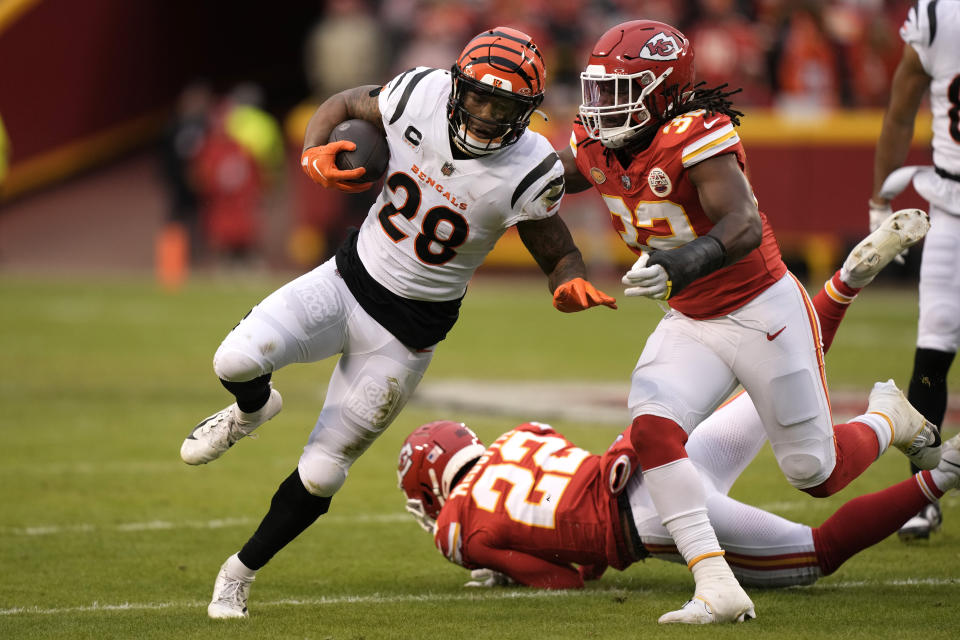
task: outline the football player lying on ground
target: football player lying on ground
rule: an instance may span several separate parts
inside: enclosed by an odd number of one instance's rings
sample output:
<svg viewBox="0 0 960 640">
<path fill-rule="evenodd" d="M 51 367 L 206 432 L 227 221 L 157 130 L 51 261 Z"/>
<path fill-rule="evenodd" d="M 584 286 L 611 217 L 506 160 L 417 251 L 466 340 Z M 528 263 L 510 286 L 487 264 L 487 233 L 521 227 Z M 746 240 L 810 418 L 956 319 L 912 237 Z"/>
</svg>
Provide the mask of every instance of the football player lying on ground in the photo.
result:
<svg viewBox="0 0 960 640">
<path fill-rule="evenodd" d="M 560 589 L 582 587 L 585 579 L 598 578 L 608 566 L 621 570 L 647 556 L 682 562 L 669 532 L 662 525 L 640 472 L 636 474 L 636 456 L 625 433 L 601 457 L 577 447 L 547 425 L 527 422 L 501 436 L 488 448 L 462 423 L 443 421 L 422 425 L 407 438 L 398 457 L 398 476 L 409 510 L 426 529 L 434 533 L 437 547 L 451 561 L 474 571 L 470 585 L 492 586 L 512 581 L 529 586 Z M 746 586 L 775 587 L 808 584 L 835 571 L 849 557 L 889 536 L 922 507 L 960 484 L 960 435 L 944 443 L 940 465 L 883 490 L 848 501 L 819 527 L 811 528 L 735 500 L 726 495 L 733 483 L 766 442 L 764 427 L 748 395 L 743 392 L 697 427 L 687 443 L 688 456 L 698 471 L 707 497 L 708 515 L 737 579 Z M 843 284 L 851 268 L 870 279 L 897 253 L 874 250 L 888 232 L 875 232 L 859 245 L 813 300 L 822 322 L 825 347 L 829 346 L 847 307 L 858 291 Z M 698 622 L 714 622 L 710 602 L 697 601 L 703 613 Z"/>
</svg>

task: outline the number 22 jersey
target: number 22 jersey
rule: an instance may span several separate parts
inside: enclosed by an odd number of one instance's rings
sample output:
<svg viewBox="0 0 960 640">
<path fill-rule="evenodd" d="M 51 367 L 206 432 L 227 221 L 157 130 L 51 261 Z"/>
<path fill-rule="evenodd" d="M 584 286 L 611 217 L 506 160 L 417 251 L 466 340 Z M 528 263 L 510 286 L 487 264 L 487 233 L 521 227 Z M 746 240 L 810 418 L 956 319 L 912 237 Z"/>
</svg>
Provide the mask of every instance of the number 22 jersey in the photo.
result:
<svg viewBox="0 0 960 640">
<path fill-rule="evenodd" d="M 615 468 L 620 460 L 630 455 L 628 447 L 615 445 L 602 456 L 592 454 L 574 445 L 546 424 L 525 423 L 504 434 L 491 446 L 451 492 L 438 517 L 435 538 L 436 547 L 451 561 L 469 569 L 485 568 L 498 571 L 527 586 L 558 589 L 583 587 L 583 579 L 574 565 L 625 568 L 636 560 L 622 526 L 616 497 L 608 490 L 605 469 Z M 630 462 L 620 480 L 625 483 L 635 465 Z"/>
</svg>

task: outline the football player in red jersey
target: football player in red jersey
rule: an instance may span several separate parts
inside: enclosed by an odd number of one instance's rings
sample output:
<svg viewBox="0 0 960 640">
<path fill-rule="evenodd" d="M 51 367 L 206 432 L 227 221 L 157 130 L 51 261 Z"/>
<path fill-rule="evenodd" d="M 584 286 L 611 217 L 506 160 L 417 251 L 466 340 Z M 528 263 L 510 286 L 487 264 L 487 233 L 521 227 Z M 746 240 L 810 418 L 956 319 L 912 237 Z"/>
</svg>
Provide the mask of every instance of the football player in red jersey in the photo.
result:
<svg viewBox="0 0 960 640">
<path fill-rule="evenodd" d="M 695 426 L 705 420 L 740 383 L 753 400 L 781 469 L 792 485 L 815 496 L 830 496 L 854 479 L 891 445 L 901 449 L 921 468 L 934 468 L 939 460 L 939 435 L 891 381 L 874 385 L 867 414 L 848 424 L 833 425 L 824 373 L 819 322 L 804 288 L 783 264 L 775 237 L 745 175 L 746 157 L 736 129 L 741 113 L 731 108 L 730 91 L 694 84 L 694 49 L 681 31 L 663 23 L 641 20 L 616 25 L 599 39 L 581 76 L 583 98 L 569 147 L 561 151 L 567 191 L 582 191 L 593 185 L 608 206 L 615 229 L 639 259 L 623 279 L 626 294 L 668 302 L 670 309 L 647 341 L 631 378 L 629 401 L 632 422 L 624 434 L 636 450 L 652 502 L 696 579 L 695 597 L 681 609 L 662 616 L 662 623 L 741 620 L 754 606 L 729 569 L 707 515 L 705 495 L 684 446 Z M 883 241 L 844 264 L 848 278 L 836 291 L 841 297 L 863 284 L 858 275 L 875 252 L 885 252 L 927 223 L 924 215 L 896 222 Z M 916 229 L 901 229 L 909 221 Z"/>
<path fill-rule="evenodd" d="M 558 589 L 583 587 L 584 580 L 600 577 L 608 566 L 621 570 L 646 557 L 683 562 L 671 532 L 662 524 L 644 473 L 635 473 L 639 456 L 629 438 L 619 437 L 603 455 L 591 455 L 548 426 L 537 422 L 522 423 L 485 448 L 465 424 L 439 420 L 419 427 L 405 441 L 398 458 L 398 482 L 407 500 L 407 509 L 434 538 L 436 547 L 451 561 L 473 571 L 468 586 L 495 586 L 513 582 L 534 587 Z M 765 428 L 747 393 L 742 393 L 716 411 L 695 429 L 686 444 L 712 523 L 734 574 L 747 586 L 776 587 L 810 584 L 839 568 L 849 558 L 893 533 L 919 509 L 960 485 L 960 434 L 945 443 L 939 465 L 883 490 L 849 500 L 817 528 L 796 523 L 728 497 L 728 490 L 766 442 Z M 823 321 L 824 343 L 828 347 L 852 297 L 835 295 L 844 275 L 838 272 L 812 301 Z M 702 600 L 704 613 L 716 613 L 714 601 Z M 695 622 L 715 622 L 711 615 L 705 615 Z M 892 259 L 895 253 L 889 251 L 882 260 Z"/>
</svg>

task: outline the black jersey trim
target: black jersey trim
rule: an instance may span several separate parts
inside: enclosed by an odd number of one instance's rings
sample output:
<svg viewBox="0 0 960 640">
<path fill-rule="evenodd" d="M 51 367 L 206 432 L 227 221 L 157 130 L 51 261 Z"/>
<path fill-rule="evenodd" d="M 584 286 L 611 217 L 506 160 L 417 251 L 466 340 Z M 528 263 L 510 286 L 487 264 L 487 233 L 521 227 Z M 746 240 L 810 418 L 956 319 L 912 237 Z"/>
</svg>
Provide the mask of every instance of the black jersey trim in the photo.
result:
<svg viewBox="0 0 960 640">
<path fill-rule="evenodd" d="M 556 163 L 560 161 L 559 157 L 556 152 L 551 152 L 548 156 L 524 177 L 517 186 L 511 198 L 511 207 L 514 207 L 516 203 L 524 192 L 537 180 L 547 174 Z"/>
<path fill-rule="evenodd" d="M 391 292 L 373 278 L 365 268 L 357 251 L 358 230 L 352 229 L 347 238 L 338 250 L 335 257 L 338 271 L 351 292 L 365 311 L 403 344 L 412 349 L 425 349 L 441 342 L 457 321 L 462 298 L 448 301 L 423 301 L 404 298 Z"/>
<path fill-rule="evenodd" d="M 937 30 L 937 21 L 936 6 L 939 0 L 932 0 L 928 6 L 927 11 L 930 24 L 930 38 L 929 45 L 932 46 Z"/>
<path fill-rule="evenodd" d="M 397 107 L 388 124 L 393 124 L 399 119 L 403 112 L 415 87 L 425 76 L 439 70 L 435 69 L 427 69 L 420 72 L 411 78 L 404 90 L 401 96 Z"/>
</svg>

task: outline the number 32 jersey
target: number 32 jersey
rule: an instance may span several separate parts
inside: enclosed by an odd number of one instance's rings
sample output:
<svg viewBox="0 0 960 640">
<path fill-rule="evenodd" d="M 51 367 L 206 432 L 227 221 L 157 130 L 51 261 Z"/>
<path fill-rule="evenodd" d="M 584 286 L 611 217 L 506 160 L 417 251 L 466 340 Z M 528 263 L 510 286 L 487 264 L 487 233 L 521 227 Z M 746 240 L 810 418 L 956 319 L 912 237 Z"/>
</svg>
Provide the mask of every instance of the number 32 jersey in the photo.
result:
<svg viewBox="0 0 960 640">
<path fill-rule="evenodd" d="M 452 562 L 470 569 L 486 568 L 498 571 L 525 585 L 544 588 L 575 588 L 584 586 L 581 575 L 573 565 L 625 568 L 635 560 L 625 539 L 616 499 L 608 489 L 603 470 L 615 467 L 619 460 L 629 455 L 628 447 L 615 445 L 601 457 L 574 445 L 545 424 L 526 423 L 504 434 L 492 445 L 451 492 L 438 517 L 435 538 L 436 547 Z M 627 468 L 637 468 L 632 462 Z"/>
<path fill-rule="evenodd" d="M 378 101 L 391 154 L 383 188 L 361 228 L 357 243 L 358 255 L 370 276 L 393 294 L 409 300 L 446 301 L 462 298 L 471 277 L 505 231 L 518 222 L 545 218 L 555 214 L 563 195 L 562 164 L 549 142 L 541 135 L 528 130 L 514 144 L 484 157 L 456 160 L 452 153 L 447 115 L 447 107 L 452 81 L 448 71 L 417 67 L 394 78 L 379 92 Z"/>
<path fill-rule="evenodd" d="M 591 140 L 579 123 L 575 124 L 570 143 L 580 173 L 593 183 L 609 209 L 613 226 L 628 247 L 638 255 L 651 249 L 668 250 L 682 246 L 710 231 L 714 225 L 703 211 L 697 190 L 689 178 L 687 169 L 698 163 L 725 153 L 734 153 L 742 171 L 745 165 L 745 153 L 736 130 L 727 116 L 697 110 L 681 115 L 662 126 L 648 148 L 634 155 L 629 166 L 624 169 L 612 151 L 607 151 L 599 141 Z M 762 238 L 760 246 L 739 261 L 695 281 L 669 300 L 670 306 L 693 318 L 704 319 L 725 315 L 742 306 L 787 273 L 776 240 L 765 215 L 761 212 Z"/>
</svg>

